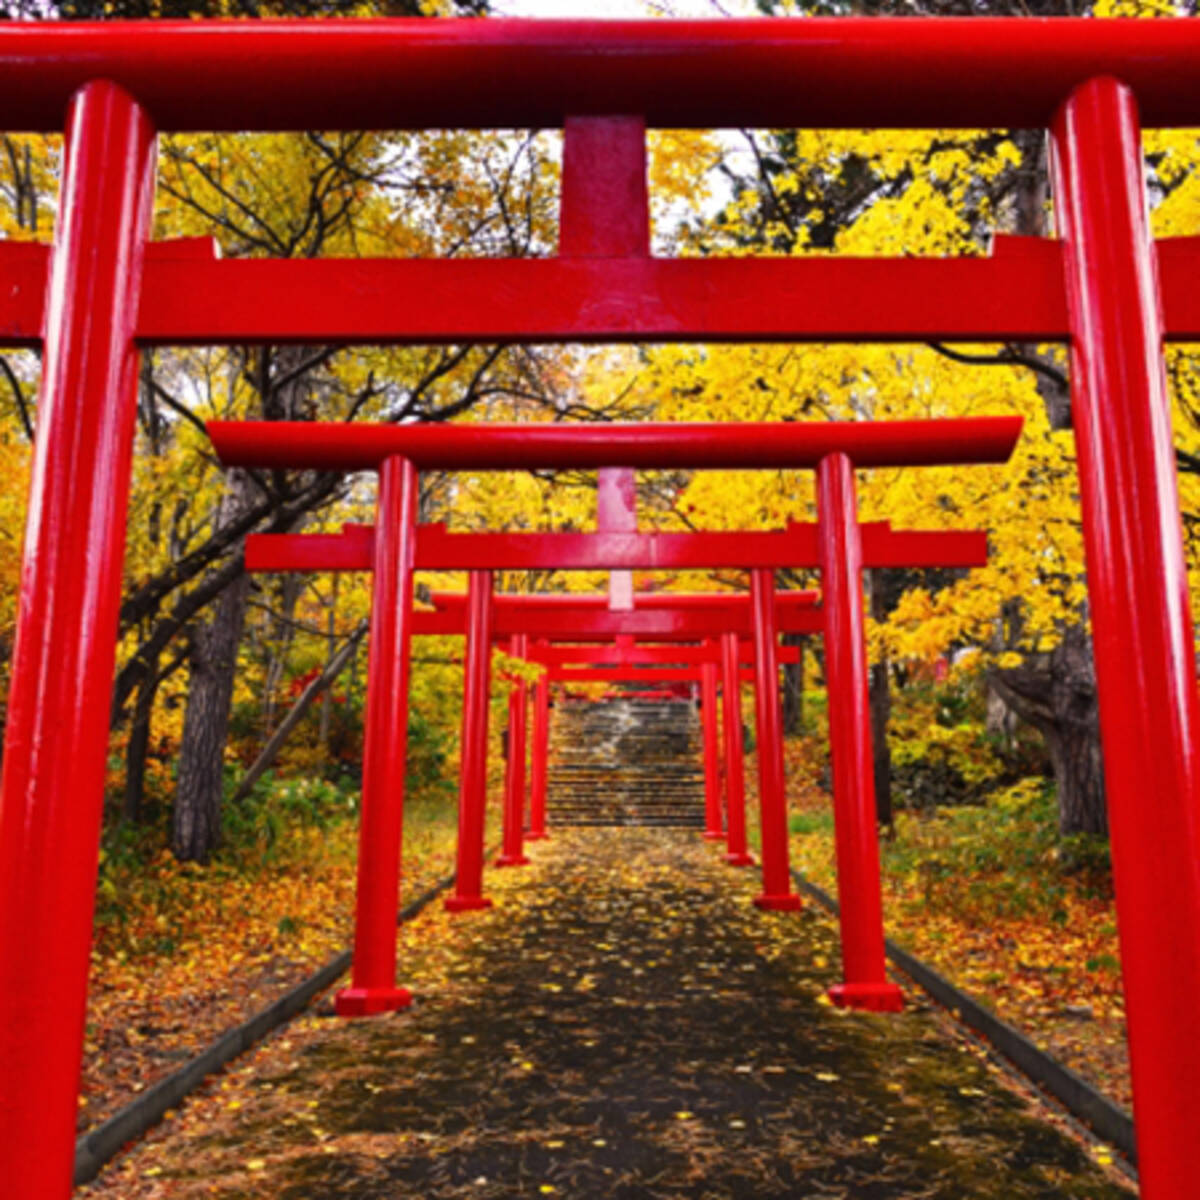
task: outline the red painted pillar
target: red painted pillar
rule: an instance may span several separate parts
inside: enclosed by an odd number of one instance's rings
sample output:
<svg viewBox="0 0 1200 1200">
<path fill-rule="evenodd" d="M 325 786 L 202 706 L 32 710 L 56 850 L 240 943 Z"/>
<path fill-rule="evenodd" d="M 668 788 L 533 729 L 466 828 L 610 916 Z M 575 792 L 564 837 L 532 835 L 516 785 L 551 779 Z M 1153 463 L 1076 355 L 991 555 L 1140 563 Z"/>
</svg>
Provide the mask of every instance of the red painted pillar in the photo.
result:
<svg viewBox="0 0 1200 1200">
<path fill-rule="evenodd" d="M 818 515 L 828 697 L 843 968 L 843 983 L 830 989 L 830 996 L 838 1006 L 874 1011 L 899 1011 L 904 1007 L 902 991 L 886 979 L 873 760 L 863 608 L 861 531 L 857 521 L 854 467 L 847 455 L 838 453 L 822 459 L 817 469 Z"/>
<path fill-rule="evenodd" d="M 756 569 L 751 572 L 751 598 L 754 628 L 761 848 L 764 890 L 753 902 L 760 908 L 779 911 L 794 911 L 801 907 L 800 897 L 792 891 L 789 871 L 788 828 L 778 674 L 774 576 L 770 569 Z"/>
<path fill-rule="evenodd" d="M 1149 233 L 1137 104 L 1127 87 L 1103 77 L 1079 87 L 1065 103 L 1053 127 L 1055 212 L 1063 240 L 1072 331 L 1071 388 L 1115 884 L 1128 1024 L 1141 1194 L 1147 1200 L 1182 1200 L 1200 1195 L 1200 1160 L 1195 1153 L 1195 1131 L 1200 1122 L 1200 1040 L 1196 1032 L 1200 987 L 1200 744 L 1193 637 L 1178 500 L 1169 402 L 1161 350 L 1163 334 L 1155 252 Z"/>
<path fill-rule="evenodd" d="M 548 837 L 546 829 L 546 804 L 549 732 L 549 699 L 551 686 L 548 669 L 536 685 L 534 691 L 534 711 L 530 758 L 531 781 L 530 792 L 530 828 L 526 836 L 530 840 L 542 840 Z"/>
<path fill-rule="evenodd" d="M 48 293 L 41 395 L 28 520 L 26 527 L 0 798 L 0 1129 L 0 1177 L 6 1194 L 55 1200 L 71 1193 L 78 1087 L 124 547 L 138 370 L 133 330 L 153 203 L 155 136 L 147 115 L 113 83 L 96 82 L 79 89 L 68 107 L 64 167 Z"/>
<path fill-rule="evenodd" d="M 526 753 L 526 732 L 528 701 L 527 684 L 522 677 L 512 683 L 509 698 L 509 712 L 502 851 L 494 864 L 498 867 L 526 866 L 530 861 L 523 851 Z M 528 634 L 518 634 L 512 640 L 511 653 L 513 657 L 525 659 L 528 654 Z"/>
<path fill-rule="evenodd" d="M 745 801 L 743 734 L 741 706 L 741 685 L 738 637 L 736 631 L 721 635 L 723 712 L 726 775 L 727 847 L 726 861 L 732 866 L 752 866 L 755 862 L 747 847 Z"/>
<path fill-rule="evenodd" d="M 487 751 L 490 679 L 492 577 L 489 571 L 476 570 L 470 573 L 467 615 L 467 639 L 464 669 L 464 700 L 462 721 L 458 843 L 455 893 L 444 901 L 445 908 L 453 913 L 490 907 L 493 901 L 482 893 L 487 783 Z"/>
<path fill-rule="evenodd" d="M 721 769 L 719 749 L 717 666 L 715 662 L 704 662 L 701 668 L 701 706 L 705 783 L 705 839 L 717 841 L 725 838 L 722 816 L 721 795 Z M 711 642 L 706 648 L 711 649 Z"/>
<path fill-rule="evenodd" d="M 399 905 L 404 792 L 407 757 L 408 691 L 417 505 L 418 471 L 409 460 L 392 456 L 380 466 L 375 530 L 371 617 L 353 969 L 351 986 L 337 994 L 336 1009 L 341 1016 L 362 1016 L 404 1008 L 412 1001 L 409 991 L 396 986 L 396 936 Z"/>
</svg>

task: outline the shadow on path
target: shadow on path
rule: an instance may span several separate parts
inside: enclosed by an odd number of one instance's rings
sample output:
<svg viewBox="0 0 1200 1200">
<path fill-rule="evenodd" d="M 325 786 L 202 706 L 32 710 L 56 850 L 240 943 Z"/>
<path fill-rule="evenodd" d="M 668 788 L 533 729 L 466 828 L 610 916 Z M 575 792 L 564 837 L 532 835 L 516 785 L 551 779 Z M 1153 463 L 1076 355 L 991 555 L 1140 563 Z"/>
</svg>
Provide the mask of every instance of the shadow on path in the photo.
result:
<svg viewBox="0 0 1200 1200">
<path fill-rule="evenodd" d="M 1113 1200 L 1131 1195 L 952 1034 L 918 998 L 900 1018 L 840 1013 L 823 1000 L 839 961 L 834 930 L 822 913 L 764 914 L 748 905 L 753 880 L 729 871 L 695 834 L 610 829 L 561 832 L 537 849 L 534 868 L 494 874 L 498 907 L 489 913 L 421 918 L 406 935 L 404 975 L 422 997 L 409 1013 L 349 1024 L 311 1018 L 259 1051 L 243 1069 L 84 1192 L 93 1196 L 391 1200 L 395 1197 L 775 1197 L 852 1200 L 1071 1197 Z"/>
</svg>

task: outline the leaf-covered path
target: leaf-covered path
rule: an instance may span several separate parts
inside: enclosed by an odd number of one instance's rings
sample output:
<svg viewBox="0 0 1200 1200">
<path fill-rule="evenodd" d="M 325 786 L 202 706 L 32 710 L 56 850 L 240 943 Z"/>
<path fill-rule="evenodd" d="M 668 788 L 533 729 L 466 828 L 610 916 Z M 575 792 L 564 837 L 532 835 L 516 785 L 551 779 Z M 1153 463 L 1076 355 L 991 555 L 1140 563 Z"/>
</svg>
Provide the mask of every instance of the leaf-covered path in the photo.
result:
<svg viewBox="0 0 1200 1200">
<path fill-rule="evenodd" d="M 563 831 L 536 849 L 533 868 L 494 873 L 496 910 L 454 918 L 432 911 L 403 932 L 406 973 L 420 999 L 407 1014 L 346 1024 L 323 1017 L 307 1018 L 267 1044 L 83 1192 L 141 1200 L 157 1197 L 391 1200 L 395 1197 L 795 1197 L 850 1200 L 1069 1197 L 1115 1200 L 1131 1194 L 1001 1078 L 918 999 L 901 1018 L 840 1013 L 823 1001 L 838 960 L 834 929 L 822 913 L 764 914 L 751 907 L 752 873 L 732 873 L 696 835 L 637 830 Z"/>
</svg>

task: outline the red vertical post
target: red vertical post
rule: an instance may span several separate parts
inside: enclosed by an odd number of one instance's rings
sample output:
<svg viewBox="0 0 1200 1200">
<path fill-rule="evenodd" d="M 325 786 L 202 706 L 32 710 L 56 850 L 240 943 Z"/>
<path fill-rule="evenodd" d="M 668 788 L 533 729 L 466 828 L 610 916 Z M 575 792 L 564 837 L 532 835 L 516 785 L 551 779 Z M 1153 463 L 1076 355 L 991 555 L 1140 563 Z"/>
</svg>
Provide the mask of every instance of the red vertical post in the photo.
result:
<svg viewBox="0 0 1200 1200">
<path fill-rule="evenodd" d="M 113 84 L 98 81 L 79 89 L 68 108 L 64 168 L 47 300 L 43 375 L 6 730 L 0 812 L 0 1140 L 0 1174 L 6 1193 L 55 1200 L 71 1193 L 78 1090 L 123 556 L 139 361 L 133 338 L 144 252 L 153 210 L 155 134 L 148 117 L 132 98 Z"/>
<path fill-rule="evenodd" d="M 755 669 L 759 783 L 759 796 L 763 891 L 753 902 L 760 908 L 777 911 L 794 911 L 801 907 L 800 897 L 792 892 L 789 868 L 788 828 L 778 673 L 774 575 L 770 569 L 756 569 L 751 572 L 751 598 L 755 644 Z"/>
<path fill-rule="evenodd" d="M 407 749 L 408 689 L 417 508 L 418 471 L 409 459 L 390 457 L 381 464 L 376 515 L 358 869 L 356 918 L 352 983 L 336 997 L 336 1011 L 343 1016 L 362 1016 L 400 1009 L 412 1002 L 408 990 L 396 986 L 396 948 Z"/>
<path fill-rule="evenodd" d="M 548 837 L 546 826 L 547 773 L 548 769 L 550 673 L 547 669 L 535 686 L 534 693 L 530 761 L 531 782 L 530 789 L 530 827 L 526 836 L 530 840 L 542 840 Z"/>
<path fill-rule="evenodd" d="M 458 842 L 455 893 L 444 901 L 445 908 L 453 913 L 490 907 L 494 901 L 482 894 L 487 782 L 487 748 L 490 682 L 492 577 L 489 571 L 476 570 L 470 573 L 467 614 L 467 641 L 464 668 L 464 699 L 462 720 Z"/>
<path fill-rule="evenodd" d="M 825 632 L 825 646 L 843 968 L 843 984 L 830 988 L 830 997 L 838 1006 L 873 1011 L 900 1011 L 903 1007 L 903 992 L 886 979 L 873 759 L 863 610 L 861 533 L 857 520 L 854 466 L 845 453 L 824 457 L 817 468 L 818 523 Z"/>
<path fill-rule="evenodd" d="M 701 668 L 701 707 L 705 786 L 705 839 L 717 841 L 725 838 L 722 815 L 721 794 L 721 769 L 719 749 L 718 704 L 718 671 L 716 662 L 704 662 Z M 711 642 L 705 645 L 711 650 Z"/>
<path fill-rule="evenodd" d="M 1200 744 L 1193 634 L 1178 500 L 1169 400 L 1161 351 L 1163 332 L 1155 252 L 1149 228 L 1137 103 L 1125 85 L 1102 77 L 1080 86 L 1063 105 L 1052 130 L 1055 210 L 1064 247 L 1068 301 L 1072 324 L 1071 389 L 1123 974 L 1142 1195 L 1147 1200 L 1183 1200 L 1200 1194 L 1200 1162 L 1193 1150 L 1199 1120 L 1200 1039 L 1195 1032 L 1200 990 Z"/>
<path fill-rule="evenodd" d="M 648 256 L 650 244 L 649 207 L 645 149 L 645 123 L 640 117 L 615 116 L 607 117 L 570 117 L 565 121 L 560 209 L 560 256 L 596 258 Z M 633 532 L 637 530 L 635 476 L 631 468 L 609 467 L 598 471 L 598 529 L 603 532 Z M 610 610 L 629 611 L 633 609 L 633 572 L 622 570 L 609 572 Z"/>
<path fill-rule="evenodd" d="M 526 866 L 530 861 L 523 851 L 526 762 L 528 691 L 524 678 L 519 677 L 512 682 L 509 699 L 507 754 L 502 843 L 502 851 L 494 863 L 498 867 Z M 513 657 L 524 659 L 528 654 L 528 634 L 518 634 L 512 639 L 511 652 Z"/>
<path fill-rule="evenodd" d="M 633 468 L 610 468 L 600 468 L 597 474 L 597 530 L 603 533 L 637 532 L 636 497 L 636 477 Z M 614 611 L 632 611 L 634 603 L 633 572 L 628 570 L 614 570 L 609 572 L 609 610 Z"/>
<path fill-rule="evenodd" d="M 732 866 L 752 866 L 755 862 L 747 847 L 745 800 L 743 732 L 741 705 L 741 684 L 738 636 L 735 631 L 721 635 L 723 712 L 726 777 L 727 847 L 726 861 Z"/>
</svg>

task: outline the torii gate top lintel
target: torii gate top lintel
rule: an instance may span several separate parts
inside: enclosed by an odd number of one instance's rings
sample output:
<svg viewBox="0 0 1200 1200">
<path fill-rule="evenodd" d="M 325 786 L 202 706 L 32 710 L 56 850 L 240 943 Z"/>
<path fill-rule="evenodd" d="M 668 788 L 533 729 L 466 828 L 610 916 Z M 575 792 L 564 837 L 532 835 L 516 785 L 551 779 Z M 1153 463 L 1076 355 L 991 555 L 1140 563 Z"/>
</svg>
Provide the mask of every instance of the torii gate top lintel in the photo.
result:
<svg viewBox="0 0 1200 1200">
<path fill-rule="evenodd" d="M 556 127 L 572 116 L 640 113 L 648 126 L 668 128 L 1044 128 L 1073 89 L 1098 75 L 1113 75 L 1137 91 L 1147 126 L 1200 125 L 1200 28 L 1188 20 L 1105 20 L 978 18 L 837 18 L 690 21 L 366 20 L 164 21 L 0 24 L 0 104 L 13 131 L 58 132 L 72 93 L 93 79 L 108 78 L 137 98 L 164 132 Z"/>
<path fill-rule="evenodd" d="M 758 423 L 446 424 L 337 424 L 330 422 L 208 422 L 207 431 L 224 466 L 370 471 L 392 456 L 405 457 L 420 469 L 466 470 L 599 469 L 615 464 L 642 469 L 807 469 L 832 454 L 845 453 L 857 467 L 923 466 L 1005 462 L 1011 456 L 1024 422 L 1018 415 L 908 421 Z"/>
</svg>

